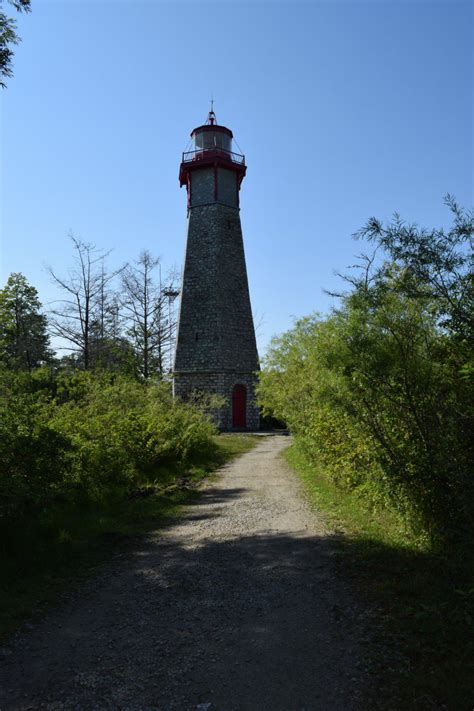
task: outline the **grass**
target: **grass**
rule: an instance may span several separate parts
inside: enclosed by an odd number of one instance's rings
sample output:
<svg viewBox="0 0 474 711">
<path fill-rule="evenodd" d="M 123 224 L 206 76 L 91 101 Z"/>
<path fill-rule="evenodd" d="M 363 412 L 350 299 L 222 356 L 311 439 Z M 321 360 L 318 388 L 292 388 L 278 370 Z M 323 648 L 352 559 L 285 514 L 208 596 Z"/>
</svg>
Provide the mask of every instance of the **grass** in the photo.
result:
<svg viewBox="0 0 474 711">
<path fill-rule="evenodd" d="M 199 484 L 220 466 L 252 448 L 257 442 L 257 438 L 251 436 L 222 434 L 214 438 L 215 447 L 205 459 L 194 464 L 185 471 L 160 471 L 160 482 L 158 486 L 145 484 L 127 497 L 119 492 L 105 503 L 67 509 L 62 504 L 44 520 L 22 521 L 0 541 L 0 564 L 2 572 L 0 586 L 0 642 L 27 619 L 42 611 L 57 599 L 59 595 L 76 584 L 113 556 L 117 551 L 126 549 L 133 543 L 134 537 L 156 529 L 180 513 L 184 505 L 189 504 L 199 496 Z"/>
<path fill-rule="evenodd" d="M 322 514 L 330 527 L 337 532 L 338 562 L 342 574 L 350 576 L 361 595 L 377 613 L 376 649 L 386 646 L 386 657 L 382 654 L 379 659 L 372 658 L 371 667 L 379 699 L 377 708 L 387 711 L 434 709 L 447 709 L 454 711 L 472 711 L 474 704 L 474 597 L 473 542 L 468 538 L 454 550 L 442 554 L 431 551 L 427 545 L 421 545 L 418 540 L 394 514 L 386 511 L 372 512 L 360 499 L 335 487 L 321 469 L 308 462 L 294 444 L 285 455 L 304 483 L 309 499 Z M 385 659 L 393 661 L 388 666 Z"/>
</svg>

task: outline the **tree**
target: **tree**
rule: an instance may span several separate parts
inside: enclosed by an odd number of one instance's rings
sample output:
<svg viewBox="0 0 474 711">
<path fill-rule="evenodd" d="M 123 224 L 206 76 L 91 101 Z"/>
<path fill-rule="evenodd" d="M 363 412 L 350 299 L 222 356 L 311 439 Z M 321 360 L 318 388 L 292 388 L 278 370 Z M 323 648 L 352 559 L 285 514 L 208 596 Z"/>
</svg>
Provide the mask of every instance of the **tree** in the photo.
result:
<svg viewBox="0 0 474 711">
<path fill-rule="evenodd" d="M 121 313 L 120 299 L 118 295 L 109 289 L 107 284 L 108 276 L 105 270 L 104 260 L 102 260 L 100 271 L 100 283 L 95 304 L 92 310 L 90 332 L 89 363 L 91 367 L 130 372 L 134 370 L 134 355 L 133 348 L 124 336 L 122 330 L 123 319 Z"/>
<path fill-rule="evenodd" d="M 170 364 L 176 327 L 176 321 L 171 305 L 178 292 L 175 285 L 176 275 L 170 274 L 168 287 L 164 289 L 161 280 L 161 271 L 158 285 L 154 280 L 154 272 L 161 262 L 145 250 L 140 255 L 134 266 L 129 266 L 123 271 L 122 282 L 124 294 L 123 304 L 129 334 L 135 349 L 140 375 L 146 379 L 155 374 L 162 377 Z"/>
<path fill-rule="evenodd" d="M 48 271 L 52 279 L 66 294 L 66 298 L 56 302 L 59 306 L 51 310 L 51 331 L 53 335 L 67 341 L 71 346 L 62 348 L 76 353 L 79 361 L 86 371 L 95 365 L 93 357 L 100 349 L 100 341 L 106 339 L 106 318 L 110 300 L 108 288 L 112 280 L 122 271 L 124 267 L 110 273 L 105 270 L 105 260 L 109 253 L 96 249 L 94 245 L 82 241 L 71 234 L 75 254 L 73 270 L 64 278 L 59 276 L 48 266 Z"/>
<path fill-rule="evenodd" d="M 398 218 L 386 228 L 373 219 L 360 234 L 369 235 L 391 259 L 377 262 L 374 257 L 364 257 L 360 274 L 343 277 L 353 288 L 341 296 L 340 306 L 325 318 L 311 317 L 298 321 L 293 329 L 272 342 L 265 360 L 259 388 L 260 401 L 268 413 L 286 420 L 306 455 L 320 464 L 338 487 L 354 491 L 371 505 L 392 507 L 421 535 L 439 542 L 453 538 L 472 522 L 473 482 L 472 478 L 474 377 L 472 341 L 468 341 L 472 322 L 472 284 L 469 273 L 472 220 L 456 206 L 454 227 L 448 232 L 405 227 Z"/>
<path fill-rule="evenodd" d="M 453 226 L 449 230 L 420 228 L 415 224 L 405 224 L 396 213 L 392 222 L 385 226 L 373 216 L 355 236 L 359 238 L 365 238 L 383 248 L 391 261 L 401 268 L 405 274 L 405 294 L 415 298 L 430 298 L 435 301 L 442 325 L 462 338 L 474 339 L 474 293 L 473 264 L 474 212 L 465 210 L 458 205 L 453 197 L 448 194 L 444 200 L 454 216 Z M 377 279 L 383 278 L 383 265 L 377 275 Z"/>
<path fill-rule="evenodd" d="M 10 18 L 0 9 L 0 86 L 5 89 L 6 85 L 5 80 L 13 75 L 12 68 L 12 60 L 14 53 L 11 46 L 19 43 L 20 39 L 16 31 L 16 21 L 12 18 Z M 30 0 L 7 0 L 19 12 L 31 12 Z M 0 0 L 0 8 L 4 1 Z"/>
<path fill-rule="evenodd" d="M 37 290 L 27 282 L 26 278 L 21 273 L 14 273 L 9 276 L 6 286 L 0 292 L 0 362 L 6 365 L 9 369 L 22 370 L 30 370 L 50 360 L 52 356 L 49 345 L 46 317 L 40 313 L 41 305 L 38 298 Z"/>
<path fill-rule="evenodd" d="M 102 286 L 94 312 L 91 327 L 90 360 L 91 367 L 123 373 L 136 374 L 136 358 L 133 346 L 123 333 L 123 316 L 121 312 L 120 296 L 104 287 L 105 273 L 101 271 Z"/>
</svg>

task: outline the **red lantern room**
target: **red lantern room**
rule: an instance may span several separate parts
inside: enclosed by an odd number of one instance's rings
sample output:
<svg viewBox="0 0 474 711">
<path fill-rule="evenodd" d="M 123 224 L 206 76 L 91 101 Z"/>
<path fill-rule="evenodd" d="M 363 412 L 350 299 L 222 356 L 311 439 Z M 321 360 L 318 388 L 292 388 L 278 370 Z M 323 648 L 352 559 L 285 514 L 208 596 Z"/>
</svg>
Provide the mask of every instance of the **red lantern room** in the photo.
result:
<svg viewBox="0 0 474 711">
<path fill-rule="evenodd" d="M 183 153 L 179 176 L 181 186 L 186 185 L 188 193 L 188 203 L 191 204 L 191 191 L 193 171 L 214 168 L 215 184 L 215 200 L 219 202 L 218 169 L 231 170 L 235 175 L 235 181 L 238 194 L 242 180 L 246 173 L 245 156 L 233 151 L 232 141 L 233 137 L 232 131 L 224 126 L 218 125 L 214 111 L 211 109 L 205 124 L 194 129 L 191 133 L 192 144 L 191 149 Z"/>
</svg>

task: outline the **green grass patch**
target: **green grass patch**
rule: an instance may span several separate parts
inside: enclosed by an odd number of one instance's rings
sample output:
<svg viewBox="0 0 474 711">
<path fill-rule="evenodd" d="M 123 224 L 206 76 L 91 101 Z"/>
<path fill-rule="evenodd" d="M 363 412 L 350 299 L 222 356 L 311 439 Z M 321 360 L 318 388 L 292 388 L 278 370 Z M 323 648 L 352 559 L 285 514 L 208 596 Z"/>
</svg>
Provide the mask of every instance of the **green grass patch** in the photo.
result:
<svg viewBox="0 0 474 711">
<path fill-rule="evenodd" d="M 0 640 L 4 639 L 26 619 L 42 611 L 62 593 L 87 576 L 117 552 L 128 549 L 136 536 L 157 529 L 179 514 L 183 506 L 190 504 L 199 496 L 199 484 L 220 466 L 252 448 L 259 438 L 244 435 L 222 434 L 214 438 L 214 446 L 203 459 L 184 469 L 171 468 L 159 470 L 159 485 L 153 482 L 152 477 L 131 492 L 115 491 L 102 503 L 81 506 L 60 504 L 48 510 L 47 516 L 39 519 L 19 521 L 3 533 L 0 543 Z"/>
<path fill-rule="evenodd" d="M 339 489 L 325 476 L 324 470 L 307 461 L 295 444 L 285 452 L 286 458 L 302 479 L 310 501 L 321 512 L 329 527 L 340 535 L 336 538 L 339 554 L 337 558 L 341 573 L 352 578 L 361 595 L 376 609 L 380 610 L 377 635 L 379 644 L 386 647 L 388 658 L 397 661 L 386 666 L 383 653 L 379 659 L 373 658 L 371 664 L 379 699 L 377 708 L 396 711 L 403 709 L 448 709 L 454 711 L 472 711 L 474 699 L 474 596 L 473 543 L 466 533 L 464 544 L 442 554 L 431 551 L 416 538 L 391 511 L 372 511 L 360 498 Z"/>
<path fill-rule="evenodd" d="M 349 534 L 353 537 L 359 537 L 363 540 L 367 538 L 385 543 L 410 549 L 416 548 L 421 549 L 422 545 L 405 524 L 392 512 L 382 508 L 376 509 L 372 506 L 368 506 L 364 500 L 358 496 L 338 488 L 326 477 L 322 468 L 318 469 L 315 465 L 309 462 L 297 446 L 293 446 L 284 452 L 286 457 L 292 467 L 297 470 L 306 487 L 307 492 L 313 504 L 324 513 L 325 519 L 329 526 L 335 531 Z"/>
</svg>

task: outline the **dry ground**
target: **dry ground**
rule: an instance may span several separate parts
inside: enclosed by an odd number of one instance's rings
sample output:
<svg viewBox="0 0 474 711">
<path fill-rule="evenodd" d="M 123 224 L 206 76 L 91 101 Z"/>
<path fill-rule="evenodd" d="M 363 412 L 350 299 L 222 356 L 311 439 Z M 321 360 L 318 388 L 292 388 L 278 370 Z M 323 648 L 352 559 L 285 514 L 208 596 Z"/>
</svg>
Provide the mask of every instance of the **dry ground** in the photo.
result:
<svg viewBox="0 0 474 711">
<path fill-rule="evenodd" d="M 198 502 L 164 530 L 141 539 L 133 552 L 117 558 L 41 621 L 22 630 L 0 654 L 0 711 L 34 709 L 94 709 L 204 711 L 348 711 L 370 708 L 366 697 L 367 675 L 364 671 L 364 642 L 369 638 L 370 614 L 355 598 L 349 583 L 335 573 L 333 539 L 303 498 L 297 478 L 279 454 L 289 443 L 287 436 L 262 437 L 255 449 L 222 468 L 215 482 L 207 484 Z"/>
</svg>

